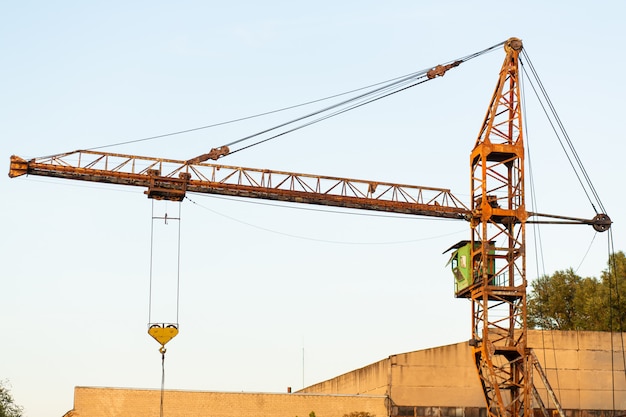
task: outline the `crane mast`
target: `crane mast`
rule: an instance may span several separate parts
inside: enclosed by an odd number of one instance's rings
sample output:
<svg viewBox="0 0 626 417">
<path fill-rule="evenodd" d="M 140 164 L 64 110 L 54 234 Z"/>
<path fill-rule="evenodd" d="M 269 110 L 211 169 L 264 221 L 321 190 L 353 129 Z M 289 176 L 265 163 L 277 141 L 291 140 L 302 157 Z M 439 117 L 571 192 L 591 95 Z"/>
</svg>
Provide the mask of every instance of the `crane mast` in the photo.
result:
<svg viewBox="0 0 626 417">
<path fill-rule="evenodd" d="M 512 37 L 505 44 L 506 55 L 493 96 L 477 140 L 470 155 L 471 177 L 471 208 L 472 212 L 470 258 L 474 275 L 473 285 L 460 295 L 472 299 L 472 344 L 476 365 L 488 407 L 488 415 L 520 417 L 532 409 L 532 360 L 527 346 L 525 228 L 527 217 L 524 198 L 524 151 L 520 85 L 518 81 L 518 56 L 522 49 L 522 41 Z"/>
<path fill-rule="evenodd" d="M 457 261 L 464 257 L 466 276 L 453 268 L 457 281 L 456 296 L 471 299 L 472 329 L 470 344 L 490 417 L 520 417 L 533 415 L 533 403 L 539 405 L 547 417 L 547 412 L 533 383 L 532 370 L 541 368 L 527 343 L 525 224 L 531 223 L 591 224 L 596 231 L 607 231 L 612 222 L 606 214 L 597 214 L 593 220 L 526 212 L 524 189 L 524 142 L 519 75 L 519 54 L 523 48 L 521 40 L 512 37 L 504 43 L 506 55 L 487 113 L 470 156 L 471 200 L 468 208 L 447 189 L 239 167 L 203 162 L 208 159 L 219 159 L 228 154 L 228 147 L 217 148 L 200 157 L 186 161 L 91 151 L 78 151 L 28 160 L 12 155 L 9 176 L 33 175 L 143 187 L 148 198 L 182 201 L 188 192 L 263 199 L 464 220 L 470 223 L 471 239 L 453 246 Z M 540 216 L 561 220 L 556 222 L 534 221 L 529 219 Z M 544 386 L 548 384 L 543 374 Z"/>
</svg>

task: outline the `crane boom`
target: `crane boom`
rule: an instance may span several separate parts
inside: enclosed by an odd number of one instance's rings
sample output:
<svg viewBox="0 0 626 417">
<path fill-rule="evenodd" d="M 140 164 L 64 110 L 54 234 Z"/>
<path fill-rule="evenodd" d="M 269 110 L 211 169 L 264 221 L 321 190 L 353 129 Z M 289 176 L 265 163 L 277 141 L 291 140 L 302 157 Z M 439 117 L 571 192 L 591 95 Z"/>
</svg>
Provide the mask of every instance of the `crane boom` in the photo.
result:
<svg viewBox="0 0 626 417">
<path fill-rule="evenodd" d="M 448 189 L 440 188 L 297 173 L 273 170 L 237 167 L 219 164 L 199 163 L 178 160 L 84 150 L 79 150 L 61 154 L 27 160 L 16 155 L 11 156 L 9 177 L 13 178 L 28 175 L 142 187 L 148 189 L 144 192 L 149 198 L 180 201 L 190 192 L 320 205 L 470 221 L 473 216 L 472 211 Z M 591 225 L 598 231 L 607 231 L 611 224 L 610 218 L 602 213 L 590 219 L 541 213 L 527 212 L 527 223 L 546 224 L 582 224 Z M 529 220 L 532 218 L 543 218 L 552 220 Z"/>
<path fill-rule="evenodd" d="M 315 175 L 204 163 L 190 164 L 185 161 L 90 151 L 76 151 L 48 157 L 28 160 L 12 155 L 9 176 L 34 175 L 86 181 L 143 187 L 147 188 L 146 194 L 149 198 L 181 201 L 187 192 L 203 193 L 340 207 L 455 219 L 469 220 L 470 210 L 447 189 Z"/>
</svg>

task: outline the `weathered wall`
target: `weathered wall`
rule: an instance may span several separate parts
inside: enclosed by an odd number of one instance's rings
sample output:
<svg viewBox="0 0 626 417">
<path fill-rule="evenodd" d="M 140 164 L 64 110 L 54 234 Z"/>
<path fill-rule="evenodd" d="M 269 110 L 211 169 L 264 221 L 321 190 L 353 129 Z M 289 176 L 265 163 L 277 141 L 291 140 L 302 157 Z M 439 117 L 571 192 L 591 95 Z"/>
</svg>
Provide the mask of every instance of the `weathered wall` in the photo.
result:
<svg viewBox="0 0 626 417">
<path fill-rule="evenodd" d="M 527 342 L 533 349 L 547 375 L 548 379 L 564 408 L 592 410 L 626 409 L 626 374 L 624 370 L 626 334 L 602 332 L 548 331 L 530 331 Z M 546 389 L 539 389 L 545 402 L 547 402 Z M 541 386 L 541 382 L 535 376 L 536 386 Z"/>
<path fill-rule="evenodd" d="M 390 379 L 390 360 L 386 359 L 375 363 L 339 376 L 329 380 L 310 386 L 297 392 L 308 393 L 345 394 L 387 395 Z"/>
<path fill-rule="evenodd" d="M 184 416 L 239 417 L 253 416 L 276 417 L 306 417 L 314 410 L 317 417 L 339 417 L 354 411 L 366 411 L 379 417 L 387 416 L 387 409 L 398 415 L 429 415 L 479 417 L 484 410 L 484 400 L 468 343 L 462 343 L 395 355 L 370 365 L 314 385 L 292 394 L 197 392 L 166 391 L 164 413 L 170 417 Z M 601 410 L 626 410 L 626 373 L 624 369 L 625 357 L 621 347 L 626 345 L 626 335 L 616 334 L 596 332 L 583 332 L 529 331 L 528 341 L 547 374 L 552 387 L 570 417 L 602 416 Z M 77 417 L 114 417 L 128 415 L 136 417 L 157 417 L 159 410 L 160 391 L 148 390 L 76 387 L 74 410 L 68 414 Z M 535 373 L 534 381 L 548 408 L 554 407 L 547 397 L 539 376 Z M 587 410 L 582 413 L 574 410 Z"/>
<path fill-rule="evenodd" d="M 308 417 L 310 412 L 314 410 L 316 417 L 341 417 L 345 414 L 355 411 L 365 411 L 380 417 L 387 416 L 384 396 L 364 396 L 301 394 L 237 393 L 219 392 L 176 391 L 168 390 L 164 396 L 164 415 L 171 417 L 205 416 L 209 417 L 296 417 Z M 157 417 L 160 413 L 160 391 L 156 390 L 80 387 L 76 387 L 74 397 L 74 409 L 66 414 L 66 417 Z"/>
<path fill-rule="evenodd" d="M 452 345 L 395 355 L 381 361 L 308 387 L 298 392 L 337 394 L 389 394 L 394 405 L 429 406 L 451 406 L 450 394 L 452 390 L 459 405 L 483 407 L 484 403 L 475 368 L 471 360 L 470 350 L 465 342 Z"/>
<path fill-rule="evenodd" d="M 472 361 L 471 349 L 466 341 L 457 344 L 394 355 L 379 362 L 306 388 L 305 392 L 336 393 L 364 393 L 368 391 L 383 394 L 382 383 L 389 384 L 387 389 L 392 405 L 400 406 L 437 407 L 484 407 L 484 399 L 475 367 Z M 626 410 L 626 374 L 624 370 L 625 354 L 622 350 L 622 335 L 603 332 L 551 331 L 530 330 L 528 334 L 528 345 L 533 348 L 563 408 L 571 410 Z M 547 407 L 553 407 L 538 375 L 533 379 Z"/>
<path fill-rule="evenodd" d="M 400 406 L 449 406 L 484 407 L 484 399 L 475 367 L 473 363 L 470 348 L 466 342 L 452 345 L 395 355 L 391 356 L 391 384 L 390 397 L 393 404 Z"/>
</svg>

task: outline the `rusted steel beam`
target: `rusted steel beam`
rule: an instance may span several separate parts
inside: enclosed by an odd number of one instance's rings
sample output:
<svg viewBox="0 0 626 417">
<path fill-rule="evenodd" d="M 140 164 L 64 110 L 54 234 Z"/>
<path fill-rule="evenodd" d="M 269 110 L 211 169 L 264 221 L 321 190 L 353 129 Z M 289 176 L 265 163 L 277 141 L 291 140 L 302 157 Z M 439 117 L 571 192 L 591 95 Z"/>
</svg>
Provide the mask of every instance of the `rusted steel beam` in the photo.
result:
<svg viewBox="0 0 626 417">
<path fill-rule="evenodd" d="M 183 161 L 90 151 L 77 151 L 49 157 L 28 160 L 15 156 L 11 158 L 10 176 L 34 175 L 94 182 L 135 186 L 147 188 L 146 194 L 151 198 L 181 201 L 187 192 L 192 192 L 254 198 L 396 213 L 468 220 L 470 213 L 466 206 L 447 189 L 315 175 L 202 163 L 193 164 Z"/>
</svg>

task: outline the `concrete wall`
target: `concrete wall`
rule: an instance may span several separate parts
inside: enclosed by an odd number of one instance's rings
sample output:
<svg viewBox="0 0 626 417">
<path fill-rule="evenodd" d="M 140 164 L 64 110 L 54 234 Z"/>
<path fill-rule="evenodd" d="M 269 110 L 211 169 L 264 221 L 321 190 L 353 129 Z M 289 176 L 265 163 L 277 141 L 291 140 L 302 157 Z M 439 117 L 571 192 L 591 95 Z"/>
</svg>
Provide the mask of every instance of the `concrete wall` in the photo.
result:
<svg viewBox="0 0 626 417">
<path fill-rule="evenodd" d="M 391 382 L 390 397 L 393 404 L 399 406 L 447 406 L 484 407 L 484 398 L 475 367 L 472 361 L 471 350 L 466 342 L 452 345 L 395 355 L 391 356 Z"/>
<path fill-rule="evenodd" d="M 611 409 L 626 410 L 626 373 L 624 369 L 626 341 L 626 334 L 601 332 L 551 331 L 530 331 L 528 337 L 528 345 L 533 347 L 553 389 L 556 393 L 563 407 L 568 409 L 607 410 Z M 539 389 L 545 403 L 547 400 L 545 389 Z M 535 376 L 536 385 L 541 387 L 541 382 Z"/>
<path fill-rule="evenodd" d="M 339 417 L 354 411 L 366 411 L 379 417 L 388 415 L 478 417 L 484 414 L 484 399 L 468 342 L 394 355 L 375 363 L 306 388 L 296 393 L 287 394 L 166 391 L 164 413 L 170 417 L 184 416 L 239 417 L 253 416 L 276 417 L 307 417 L 312 410 L 319 417 Z M 543 368 L 568 417 L 600 417 L 611 413 L 605 410 L 626 410 L 626 374 L 624 370 L 626 335 L 595 332 L 573 332 L 531 331 L 527 338 Z M 159 415 L 160 391 L 125 389 L 76 387 L 74 409 L 67 417 L 113 417 L 131 415 L 135 417 L 155 417 Z M 554 408 L 536 372 L 533 380 L 548 408 Z"/>
<path fill-rule="evenodd" d="M 447 406 L 484 407 L 484 401 L 478 378 L 467 342 L 395 355 L 370 365 L 308 387 L 298 392 L 334 394 L 386 394 L 390 396 L 392 406 Z"/>
<path fill-rule="evenodd" d="M 298 391 L 300 393 L 348 394 L 387 395 L 390 382 L 390 360 L 386 359 L 375 363 L 339 376 L 329 380 L 313 385 Z"/>
<path fill-rule="evenodd" d="M 338 393 L 359 393 L 374 392 L 378 394 L 389 393 L 391 406 L 414 407 L 451 407 L 472 408 L 485 406 L 482 392 L 469 345 L 466 341 L 457 344 L 394 355 L 379 362 L 306 388 L 303 392 Z M 528 345 L 533 348 L 563 408 L 573 410 L 626 410 L 626 373 L 624 369 L 625 353 L 621 348 L 626 346 L 626 333 L 622 344 L 622 335 L 603 332 L 551 331 L 534 330 L 528 332 Z M 538 375 L 534 375 L 534 381 L 547 407 L 554 408 Z M 381 388 L 387 377 L 386 391 Z"/>
<path fill-rule="evenodd" d="M 166 390 L 164 397 L 164 415 L 171 417 L 205 416 L 209 417 L 308 417 L 311 411 L 315 412 L 316 417 L 340 417 L 353 411 L 365 411 L 380 417 L 387 416 L 384 396 L 364 396 L 301 394 L 239 393 L 217 392 L 180 391 Z M 64 417 L 158 417 L 160 413 L 160 391 L 156 390 L 80 387 L 76 387 L 74 395 L 74 408 Z"/>
</svg>

